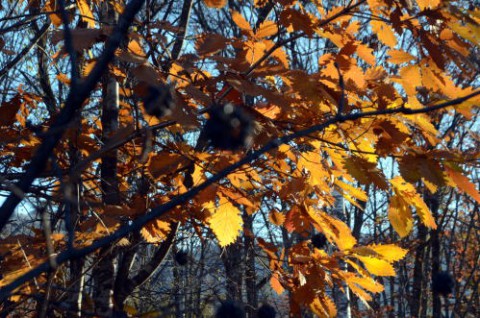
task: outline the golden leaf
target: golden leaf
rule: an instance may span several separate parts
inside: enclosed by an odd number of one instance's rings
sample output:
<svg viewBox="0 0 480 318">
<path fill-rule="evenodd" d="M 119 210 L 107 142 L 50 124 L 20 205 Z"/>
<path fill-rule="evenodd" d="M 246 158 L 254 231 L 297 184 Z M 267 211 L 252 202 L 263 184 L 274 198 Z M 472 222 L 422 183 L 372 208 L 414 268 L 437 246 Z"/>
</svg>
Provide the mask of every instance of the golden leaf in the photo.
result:
<svg viewBox="0 0 480 318">
<path fill-rule="evenodd" d="M 219 204 L 217 208 L 213 202 L 209 202 L 206 206 L 213 214 L 208 220 L 210 227 L 219 241 L 220 246 L 224 247 L 235 242 L 235 241 L 239 235 L 243 225 L 243 220 L 238 209 L 224 197 L 220 197 Z"/>
<path fill-rule="evenodd" d="M 391 262 L 398 261 L 404 258 L 405 256 L 408 252 L 408 250 L 402 248 L 396 245 L 392 244 L 377 245 L 373 244 L 374 245 L 370 245 L 367 247 L 373 250 L 377 253 L 385 260 Z"/>
<path fill-rule="evenodd" d="M 395 271 L 392 265 L 388 262 L 384 260 L 373 257 L 355 255 L 355 257 L 361 261 L 369 272 L 374 275 L 379 276 L 395 276 Z"/>
<path fill-rule="evenodd" d="M 401 176 L 397 176 L 390 181 L 393 187 L 394 191 L 397 195 L 397 203 L 400 202 L 404 205 L 409 204 L 414 206 L 418 215 L 420 219 L 424 225 L 433 229 L 436 229 L 436 225 L 430 210 L 423 200 L 417 192 L 412 184 L 405 181 Z"/>
</svg>

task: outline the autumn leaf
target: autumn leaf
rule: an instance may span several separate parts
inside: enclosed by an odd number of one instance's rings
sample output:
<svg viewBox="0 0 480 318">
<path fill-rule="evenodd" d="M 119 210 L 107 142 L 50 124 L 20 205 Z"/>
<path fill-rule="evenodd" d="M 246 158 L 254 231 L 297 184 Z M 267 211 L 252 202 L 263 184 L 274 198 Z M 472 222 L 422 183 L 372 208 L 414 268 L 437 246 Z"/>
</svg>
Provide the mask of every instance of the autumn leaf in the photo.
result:
<svg viewBox="0 0 480 318">
<path fill-rule="evenodd" d="M 419 215 L 420 219 L 425 226 L 435 229 L 436 227 L 435 221 L 428 207 L 420 196 L 415 189 L 413 185 L 405 181 L 401 176 L 397 176 L 390 181 L 393 187 L 394 191 L 397 195 L 397 199 L 396 204 L 401 203 L 405 208 L 405 204 L 409 204 L 414 206 L 418 215 Z M 408 226 L 409 222 L 407 221 L 402 228 L 402 223 L 399 222 L 400 233 L 404 234 L 407 233 Z M 402 216 L 408 215 L 404 207 L 400 211 Z"/>
<path fill-rule="evenodd" d="M 203 205 L 207 209 L 213 214 L 208 220 L 210 227 L 219 241 L 220 246 L 224 247 L 235 242 L 242 228 L 243 222 L 240 212 L 237 208 L 224 197 L 220 197 L 218 208 L 213 201 Z"/>
<path fill-rule="evenodd" d="M 372 274 L 378 276 L 395 276 L 395 271 L 392 265 L 388 262 L 384 260 L 378 258 L 366 256 L 362 256 L 356 255 L 354 256 L 361 261 L 364 265 L 367 270 Z"/>
<path fill-rule="evenodd" d="M 377 253 L 385 260 L 389 262 L 393 262 L 398 261 L 404 258 L 408 251 L 408 250 L 402 248 L 396 245 L 392 244 L 386 244 L 378 245 L 374 244 L 372 245 L 368 245 L 368 247 Z"/>
<path fill-rule="evenodd" d="M 421 10 L 434 9 L 438 7 L 441 3 L 443 1 L 439 0 L 416 0 L 417 3 L 420 9 Z"/>
<path fill-rule="evenodd" d="M 480 202 L 480 194 L 473 183 L 465 176 L 460 172 L 456 171 L 456 169 L 446 166 L 445 168 L 449 177 L 450 177 L 460 190 L 466 193 L 476 200 L 479 204 Z"/>
<path fill-rule="evenodd" d="M 233 11 L 232 14 L 232 19 L 235 23 L 241 30 L 245 31 L 249 34 L 253 34 L 251 33 L 253 32 L 249 22 L 244 18 L 242 14 L 237 11 Z"/>
<path fill-rule="evenodd" d="M 224 7 L 227 3 L 227 0 L 204 0 L 204 2 L 208 7 L 215 8 L 219 9 Z"/>
<path fill-rule="evenodd" d="M 261 24 L 260 25 L 255 34 L 255 36 L 259 39 L 260 39 L 276 34 L 278 30 L 277 24 L 273 21 L 269 20 L 267 20 Z"/>
<path fill-rule="evenodd" d="M 87 1 L 88 0 L 76 0 L 77 4 L 80 11 L 81 19 L 86 22 L 89 28 L 95 28 L 96 26 L 96 22 L 94 18 L 93 14 Z"/>
<path fill-rule="evenodd" d="M 285 290 L 280 281 L 280 278 L 278 273 L 276 272 L 274 272 L 271 277 L 270 280 L 270 284 L 273 290 L 279 295 L 281 295 Z"/>
<path fill-rule="evenodd" d="M 377 34 L 378 39 L 384 44 L 392 48 L 396 46 L 397 42 L 397 38 L 393 30 L 392 29 L 388 24 L 383 21 L 379 20 L 371 20 L 370 23 L 371 26 L 373 31 Z"/>
<path fill-rule="evenodd" d="M 390 50 L 388 53 L 390 57 L 388 60 L 390 63 L 397 64 L 406 63 L 411 61 L 416 58 L 415 57 L 408 53 L 401 50 Z"/>
</svg>

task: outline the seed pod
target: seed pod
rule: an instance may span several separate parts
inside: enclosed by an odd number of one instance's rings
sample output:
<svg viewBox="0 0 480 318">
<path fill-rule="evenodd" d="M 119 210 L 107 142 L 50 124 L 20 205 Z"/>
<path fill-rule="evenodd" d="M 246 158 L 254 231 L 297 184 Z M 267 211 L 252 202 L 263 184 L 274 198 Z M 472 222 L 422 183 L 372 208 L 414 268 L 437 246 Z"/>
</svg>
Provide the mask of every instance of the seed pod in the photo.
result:
<svg viewBox="0 0 480 318">
<path fill-rule="evenodd" d="M 184 251 L 179 251 L 174 255 L 174 259 L 177 264 L 181 266 L 183 266 L 187 264 L 188 262 L 188 253 Z"/>
<path fill-rule="evenodd" d="M 276 316 L 276 310 L 270 305 L 265 303 L 257 310 L 257 314 L 258 318 L 275 318 Z"/>
<path fill-rule="evenodd" d="M 454 288 L 454 280 L 451 275 L 447 272 L 446 271 L 442 271 L 442 272 L 435 273 L 432 278 L 432 290 L 444 296 L 448 296 L 447 295 L 452 293 Z"/>
<path fill-rule="evenodd" d="M 221 305 L 217 310 L 215 317 L 218 318 L 245 318 L 246 316 L 245 312 L 242 306 L 235 302 L 231 301 L 226 301 L 221 303 Z"/>
<path fill-rule="evenodd" d="M 204 130 L 206 136 L 212 146 L 219 149 L 226 150 L 236 150 L 242 147 L 248 146 L 252 140 L 254 127 L 252 118 L 239 107 L 229 103 L 225 104 L 213 105 L 209 113 L 210 116 L 205 125 Z"/>
<path fill-rule="evenodd" d="M 175 106 L 172 89 L 171 85 L 165 84 L 155 85 L 150 85 L 147 87 L 145 95 L 143 97 L 143 105 L 145 110 L 147 114 L 158 117 L 162 117 L 171 114 Z"/>
<path fill-rule="evenodd" d="M 324 234 L 323 233 L 319 233 L 312 236 L 311 241 L 312 244 L 315 248 L 322 249 L 324 248 L 327 242 L 327 240 Z"/>
</svg>

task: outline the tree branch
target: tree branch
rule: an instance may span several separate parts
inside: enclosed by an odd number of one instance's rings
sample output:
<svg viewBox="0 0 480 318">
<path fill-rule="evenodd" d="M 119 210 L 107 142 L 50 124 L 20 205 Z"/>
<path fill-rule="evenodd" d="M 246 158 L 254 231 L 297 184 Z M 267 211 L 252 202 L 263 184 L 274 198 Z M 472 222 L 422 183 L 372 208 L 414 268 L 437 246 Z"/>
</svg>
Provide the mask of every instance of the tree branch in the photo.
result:
<svg viewBox="0 0 480 318">
<path fill-rule="evenodd" d="M 186 203 L 204 189 L 228 176 L 242 166 L 246 164 L 250 164 L 266 153 L 277 148 L 282 145 L 299 138 L 305 137 L 311 134 L 320 132 L 332 125 L 348 121 L 352 121 L 366 117 L 398 113 L 411 114 L 427 113 L 433 111 L 460 104 L 473 97 L 480 95 L 480 90 L 466 96 L 447 102 L 419 109 L 410 109 L 403 107 L 375 111 L 354 113 L 348 115 L 331 117 L 324 122 L 296 132 L 280 137 L 274 139 L 261 148 L 256 151 L 252 152 L 240 160 L 214 175 L 199 185 L 161 205 L 154 208 L 148 213 L 138 218 L 129 224 L 123 226 L 113 233 L 107 236 L 97 240 L 89 246 L 79 249 L 70 249 L 59 254 L 56 259 L 56 263 L 59 265 L 70 260 L 81 258 L 101 248 L 111 244 L 132 232 L 138 231 L 147 223 L 163 215 L 170 210 L 179 205 Z M 7 285 L 0 289 L 0 302 L 4 301 L 10 294 L 15 289 L 39 275 L 52 269 L 48 260 L 34 269 L 26 273 Z"/>
<path fill-rule="evenodd" d="M 28 167 L 25 175 L 16 185 L 19 189 L 25 193 L 29 190 L 32 183 L 44 169 L 50 155 L 61 138 L 66 128 L 70 124 L 77 112 L 90 95 L 93 90 L 110 63 L 113 59 L 115 50 L 119 47 L 129 28 L 136 14 L 143 5 L 144 0 L 132 0 L 125 8 L 124 13 L 120 18 L 118 24 L 114 30 L 107 43 L 103 53 L 89 75 L 84 81 L 72 86 L 66 101 L 65 106 L 60 113 L 56 120 L 49 129 L 42 143 L 37 150 Z M 13 193 L 11 193 L 0 208 L 0 231 L 4 227 L 22 198 Z"/>
</svg>

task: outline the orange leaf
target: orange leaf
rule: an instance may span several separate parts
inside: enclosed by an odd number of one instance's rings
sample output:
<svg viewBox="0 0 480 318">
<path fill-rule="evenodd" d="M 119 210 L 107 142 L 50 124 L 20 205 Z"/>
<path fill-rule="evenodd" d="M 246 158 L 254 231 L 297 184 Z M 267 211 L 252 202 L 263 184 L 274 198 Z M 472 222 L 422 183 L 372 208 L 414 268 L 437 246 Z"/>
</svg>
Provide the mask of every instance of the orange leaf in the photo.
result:
<svg viewBox="0 0 480 318">
<path fill-rule="evenodd" d="M 281 295 L 285 290 L 280 282 L 279 276 L 278 272 L 274 272 L 271 277 L 270 280 L 270 284 L 273 290 L 279 295 Z"/>
<path fill-rule="evenodd" d="M 371 20 L 370 23 L 371 26 L 373 31 L 377 34 L 378 39 L 384 44 L 391 47 L 395 47 L 397 43 L 397 39 L 395 34 L 390 26 L 386 23 L 382 21 L 376 20 Z"/>
<path fill-rule="evenodd" d="M 252 33 L 252 29 L 249 22 L 244 18 L 242 14 L 236 11 L 233 11 L 232 14 L 232 18 L 236 25 L 242 30 L 246 31 L 251 34 Z"/>
<path fill-rule="evenodd" d="M 81 19 L 85 22 L 86 22 L 89 28 L 95 28 L 96 25 L 94 17 L 89 5 L 86 0 L 77 0 L 77 4 L 79 8 L 81 16 Z"/>
<path fill-rule="evenodd" d="M 286 218 L 285 215 L 278 211 L 274 210 L 272 210 L 269 215 L 269 221 L 278 226 L 281 226 L 284 222 Z"/>
<path fill-rule="evenodd" d="M 391 56 L 390 57 L 388 60 L 390 63 L 397 64 L 406 63 L 410 61 L 415 59 L 415 57 L 408 53 L 401 50 L 391 50 L 387 53 Z"/>
<path fill-rule="evenodd" d="M 60 15 L 59 15 L 55 13 L 51 13 L 50 15 L 49 13 L 49 17 L 54 26 L 57 27 L 61 26 L 62 24 L 63 23 L 61 18 Z M 55 0 L 48 0 L 45 4 L 45 10 L 48 12 L 55 12 L 57 11 L 56 2 Z"/>
<path fill-rule="evenodd" d="M 269 20 L 268 20 L 260 24 L 260 25 L 255 35 L 259 39 L 276 34 L 278 30 L 278 28 L 276 22 Z"/>
<path fill-rule="evenodd" d="M 418 0 L 416 1 L 420 9 L 420 10 L 433 9 L 437 8 L 441 3 L 441 0 Z"/>
<path fill-rule="evenodd" d="M 473 183 L 465 176 L 459 172 L 453 169 L 446 166 L 445 168 L 447 172 L 448 175 L 458 187 L 459 189 L 469 195 L 473 198 L 479 203 L 480 203 L 480 194 Z"/>
<path fill-rule="evenodd" d="M 215 8 L 219 9 L 224 7 L 227 3 L 227 0 L 204 0 L 204 2 L 208 7 Z"/>
</svg>

